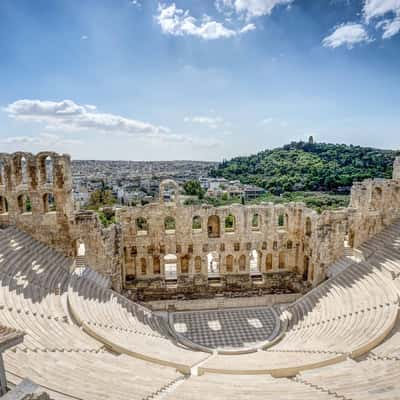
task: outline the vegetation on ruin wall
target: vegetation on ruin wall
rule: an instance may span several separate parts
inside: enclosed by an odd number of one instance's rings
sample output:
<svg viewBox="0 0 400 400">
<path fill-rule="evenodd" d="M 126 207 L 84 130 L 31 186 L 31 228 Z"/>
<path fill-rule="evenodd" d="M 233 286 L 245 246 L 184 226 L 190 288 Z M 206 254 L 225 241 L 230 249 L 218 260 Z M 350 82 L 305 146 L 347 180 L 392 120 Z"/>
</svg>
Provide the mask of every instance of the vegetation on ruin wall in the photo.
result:
<svg viewBox="0 0 400 400">
<path fill-rule="evenodd" d="M 321 191 L 348 192 L 354 181 L 361 181 L 368 178 L 390 178 L 392 173 L 392 166 L 395 156 L 400 154 L 399 152 L 350 145 L 304 142 L 300 141 L 291 143 L 280 148 L 265 151 L 246 157 L 237 157 L 228 161 L 224 161 L 211 171 L 211 175 L 215 177 L 223 177 L 230 180 L 239 179 L 242 183 L 253 184 L 264 188 L 276 195 L 286 192 L 305 191 Z"/>
<path fill-rule="evenodd" d="M 256 205 L 265 202 L 271 202 L 275 204 L 283 204 L 291 202 L 304 202 L 306 206 L 315 210 L 320 213 L 325 210 L 342 208 L 343 207 L 347 207 L 349 203 L 350 197 L 349 195 L 340 195 L 335 193 L 319 192 L 285 192 L 279 196 L 268 193 L 255 199 L 247 200 L 247 201 L 240 197 L 228 198 L 224 196 L 216 198 L 207 196 L 200 200 L 196 200 L 190 199 L 185 202 L 186 205 L 197 204 L 209 204 L 215 206 L 222 206 L 234 204 L 241 204 Z"/>
<path fill-rule="evenodd" d="M 111 191 L 112 190 L 107 189 L 103 183 L 103 188 L 93 191 L 90 196 L 87 208 L 96 211 L 98 214 L 101 222 L 104 227 L 107 227 L 115 222 L 115 211 L 112 206 L 116 203 L 116 200 Z"/>
</svg>

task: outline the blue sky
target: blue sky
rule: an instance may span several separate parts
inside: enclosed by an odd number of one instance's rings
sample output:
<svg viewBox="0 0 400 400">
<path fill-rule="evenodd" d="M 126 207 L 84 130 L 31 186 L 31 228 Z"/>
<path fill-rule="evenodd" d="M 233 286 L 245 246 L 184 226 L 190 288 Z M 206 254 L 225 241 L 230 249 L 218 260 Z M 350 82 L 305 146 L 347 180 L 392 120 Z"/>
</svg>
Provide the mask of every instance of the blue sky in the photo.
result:
<svg viewBox="0 0 400 400">
<path fill-rule="evenodd" d="M 186 0 L 182 1 L 124 0 L 0 0 L 0 152 L 23 150 L 35 152 L 46 149 L 70 153 L 74 158 L 91 159 L 171 160 L 176 159 L 216 160 L 253 153 L 313 135 L 317 141 L 358 144 L 384 148 L 400 148 L 400 0 Z"/>
</svg>

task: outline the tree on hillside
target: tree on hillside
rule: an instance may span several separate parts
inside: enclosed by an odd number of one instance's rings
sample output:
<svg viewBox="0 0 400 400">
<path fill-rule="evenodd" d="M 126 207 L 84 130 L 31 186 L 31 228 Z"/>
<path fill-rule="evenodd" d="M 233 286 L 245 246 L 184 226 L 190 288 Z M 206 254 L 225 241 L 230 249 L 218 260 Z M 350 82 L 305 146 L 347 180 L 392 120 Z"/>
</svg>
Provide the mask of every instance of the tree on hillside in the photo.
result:
<svg viewBox="0 0 400 400">
<path fill-rule="evenodd" d="M 103 184 L 101 188 L 96 190 L 91 193 L 88 204 L 88 208 L 95 210 L 97 210 L 102 207 L 107 206 L 111 206 L 115 204 L 116 200 L 111 191 L 111 190 L 107 189 L 105 185 Z"/>
<path fill-rule="evenodd" d="M 185 194 L 187 195 L 196 196 L 200 199 L 204 198 L 205 191 L 201 186 L 199 181 L 195 180 L 189 180 L 185 182 L 183 186 Z"/>
</svg>

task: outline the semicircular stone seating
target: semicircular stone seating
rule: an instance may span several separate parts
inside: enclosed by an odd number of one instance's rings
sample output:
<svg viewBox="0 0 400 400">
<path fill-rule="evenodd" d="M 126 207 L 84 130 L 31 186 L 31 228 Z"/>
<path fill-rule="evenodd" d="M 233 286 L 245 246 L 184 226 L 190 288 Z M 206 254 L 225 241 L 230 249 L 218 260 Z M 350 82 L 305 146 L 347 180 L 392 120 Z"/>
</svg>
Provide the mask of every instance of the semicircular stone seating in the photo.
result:
<svg viewBox="0 0 400 400">
<path fill-rule="evenodd" d="M 158 399 L 202 399 L 212 394 L 213 399 L 324 399 L 400 399 L 400 322 L 398 318 L 398 303 L 400 291 L 400 222 L 396 222 L 360 247 L 365 261 L 351 265 L 288 307 L 285 312 L 287 329 L 280 342 L 268 349 L 241 355 L 210 354 L 193 351 L 173 341 L 166 323 L 147 309 L 128 300 L 84 275 L 70 274 L 72 261 L 14 228 L 0 229 L 0 324 L 26 332 L 23 343 L 4 353 L 8 381 L 15 384 L 26 376 L 45 388 L 54 399 Z M 195 370 L 202 376 L 188 375 Z"/>
</svg>

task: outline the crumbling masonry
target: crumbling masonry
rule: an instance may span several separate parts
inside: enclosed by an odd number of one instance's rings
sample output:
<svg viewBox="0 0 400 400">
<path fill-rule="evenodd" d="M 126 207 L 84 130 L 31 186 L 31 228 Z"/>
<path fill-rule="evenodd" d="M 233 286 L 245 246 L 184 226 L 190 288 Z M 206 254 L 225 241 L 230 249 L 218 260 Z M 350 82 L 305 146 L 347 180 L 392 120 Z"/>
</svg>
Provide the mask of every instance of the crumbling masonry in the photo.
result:
<svg viewBox="0 0 400 400">
<path fill-rule="evenodd" d="M 160 202 L 137 207 L 125 207 L 116 211 L 116 224 L 103 229 L 96 212 L 74 210 L 70 157 L 52 152 L 44 152 L 37 154 L 19 152 L 11 154 L 0 154 L 0 225 L 14 225 L 70 257 L 75 257 L 80 244 L 84 244 L 86 260 L 90 266 L 101 273 L 111 277 L 114 289 L 140 299 L 192 298 L 207 297 L 220 293 L 243 294 L 293 292 L 302 292 L 324 280 L 327 266 L 343 255 L 345 241 L 352 247 L 358 246 L 400 216 L 400 157 L 395 160 L 392 180 L 376 179 L 353 184 L 350 207 L 334 211 L 325 211 L 320 215 L 301 203 L 278 205 L 267 203 L 255 206 L 235 205 L 222 207 L 202 206 L 184 206 L 180 200 L 178 186 L 172 181 L 163 182 L 160 187 Z M 176 192 L 171 202 L 164 202 L 164 189 L 171 185 Z"/>
</svg>

